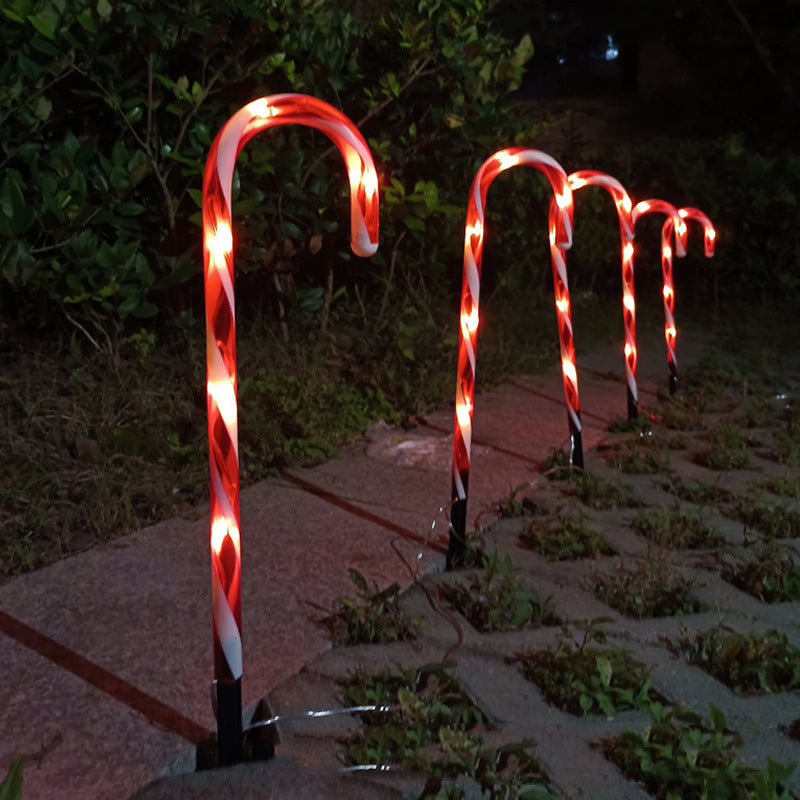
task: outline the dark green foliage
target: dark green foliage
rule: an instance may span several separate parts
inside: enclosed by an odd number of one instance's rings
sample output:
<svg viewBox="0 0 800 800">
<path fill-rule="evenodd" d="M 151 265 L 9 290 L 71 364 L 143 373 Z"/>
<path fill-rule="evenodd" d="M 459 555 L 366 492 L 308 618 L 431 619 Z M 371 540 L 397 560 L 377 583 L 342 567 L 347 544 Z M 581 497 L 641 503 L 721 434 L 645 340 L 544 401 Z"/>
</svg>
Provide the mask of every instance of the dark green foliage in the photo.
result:
<svg viewBox="0 0 800 800">
<path fill-rule="evenodd" d="M 679 499 L 699 505 L 710 506 L 718 505 L 722 502 L 729 501 L 732 495 L 730 491 L 719 486 L 706 484 L 698 481 L 685 480 L 677 476 L 664 483 L 663 488 L 675 494 Z"/>
<path fill-rule="evenodd" d="M 389 706 L 389 711 L 378 714 L 361 714 L 363 728 L 346 742 L 346 759 L 351 764 L 371 764 L 399 766 L 429 775 L 422 798 L 459 798 L 463 796 L 459 787 L 442 788 L 442 780 L 466 776 L 476 781 L 490 800 L 511 800 L 518 798 L 533 800 L 556 800 L 546 787 L 547 778 L 530 752 L 531 742 L 513 742 L 496 748 L 484 743 L 481 733 L 489 728 L 483 714 L 465 695 L 449 672 L 452 663 L 426 665 L 417 671 L 396 669 L 377 675 L 358 670 L 344 685 L 347 701 L 359 705 Z"/>
<path fill-rule="evenodd" d="M 399 318 L 406 327 L 406 356 L 414 358 L 433 328 L 410 292 L 423 281 L 431 288 L 441 284 L 447 256 L 458 253 L 460 211 L 476 160 L 526 129 L 503 110 L 501 98 L 517 85 L 532 48 L 529 37 L 512 43 L 488 27 L 491 4 L 462 0 L 443 7 L 436 1 L 391 3 L 382 10 L 358 11 L 328 0 L 212 4 L 205 0 L 182 3 L 15 0 L 5 5 L 0 37 L 7 58 L 0 69 L 0 116 L 4 128 L 0 198 L 2 284 L 7 298 L 40 293 L 68 313 L 151 316 L 165 303 L 163 291 L 196 279 L 200 270 L 198 207 L 204 161 L 213 137 L 233 111 L 256 96 L 286 91 L 309 93 L 344 109 L 370 140 L 384 185 L 382 238 L 389 246 L 375 263 L 383 277 L 373 282 L 376 293 L 396 281 L 407 293 Z M 348 207 L 343 197 L 343 171 L 326 137 L 293 127 L 261 135 L 241 153 L 234 189 L 238 273 L 266 272 L 245 282 L 264 296 L 273 285 L 272 276 L 303 268 L 309 274 L 302 285 L 283 284 L 286 298 L 313 312 L 324 308 L 325 275 L 346 245 Z M 370 309 L 379 328 L 387 324 L 385 299 Z M 337 268 L 337 279 L 346 281 L 353 270 L 346 262 Z M 33 306 L 15 308 L 18 319 L 37 312 Z M 447 152 L 448 171 L 441 171 L 441 153 Z M 424 241 L 426 272 L 419 273 Z M 386 276 L 391 248 L 396 259 Z"/>
<path fill-rule="evenodd" d="M 640 504 L 630 486 L 616 482 L 608 481 L 597 475 L 586 470 L 572 472 L 570 481 L 566 488 L 567 492 L 574 494 L 586 505 L 597 510 L 607 510 L 622 507 L 636 507 Z"/>
<path fill-rule="evenodd" d="M 642 732 L 626 731 L 618 737 L 605 740 L 600 744 L 604 755 L 616 764 L 628 778 L 642 782 L 657 800 L 792 800 L 792 795 L 780 785 L 794 773 L 794 765 L 784 766 L 768 759 L 766 768 L 760 769 L 738 760 L 735 750 L 741 743 L 741 737 L 727 729 L 725 718 L 721 711 L 712 705 L 710 709 L 711 721 L 706 720 L 692 709 L 678 708 L 667 711 L 654 706 L 651 710 L 652 721 Z"/>
<path fill-rule="evenodd" d="M 753 695 L 796 690 L 800 685 L 800 651 L 789 643 L 784 633 L 772 630 L 762 634 L 742 634 L 719 626 L 696 636 L 693 642 L 687 640 L 679 644 L 689 663 L 699 666 L 740 695 Z"/>
<path fill-rule="evenodd" d="M 25 761 L 24 756 L 13 760 L 4 779 L 0 785 L 0 800 L 22 800 L 23 780 L 23 769 Z"/>
<path fill-rule="evenodd" d="M 519 662 L 524 676 L 540 688 L 548 702 L 561 709 L 577 715 L 602 713 L 608 716 L 631 708 L 646 709 L 658 698 L 651 686 L 647 667 L 636 661 L 623 649 L 616 647 L 601 648 L 589 646 L 590 641 L 606 642 L 603 633 L 597 629 L 594 621 L 587 628 L 582 642 L 576 647 L 565 645 L 545 650 L 524 652 L 515 657 L 514 661 Z"/>
<path fill-rule="evenodd" d="M 638 618 L 680 615 L 695 613 L 700 609 L 700 605 L 691 595 L 692 584 L 678 574 L 661 558 L 652 557 L 633 568 L 627 568 L 620 565 L 613 574 L 597 577 L 591 587 L 599 599 L 626 616 Z"/>
<path fill-rule="evenodd" d="M 374 581 L 371 587 L 366 578 L 357 570 L 350 568 L 349 574 L 350 579 L 356 589 L 356 600 L 344 595 L 335 599 L 333 605 L 339 609 L 322 622 L 331 633 L 335 645 L 348 645 L 384 643 L 410 639 L 415 636 L 415 622 L 407 619 L 398 608 L 398 601 L 400 594 L 400 586 L 396 582 L 381 590 Z"/>
<path fill-rule="evenodd" d="M 470 574 L 460 582 L 440 585 L 440 592 L 476 629 L 486 632 L 519 628 L 527 624 L 550 624 L 556 621 L 550 606 L 549 598 L 543 599 L 524 585 L 514 569 L 511 559 L 507 556 L 501 561 L 495 552 L 483 557 L 483 572 Z"/>
<path fill-rule="evenodd" d="M 800 536 L 800 512 L 795 506 L 782 501 L 773 501 L 766 498 L 753 498 L 746 496 L 738 499 L 728 511 L 733 517 L 743 522 L 746 527 L 754 529 L 768 539 L 785 538 L 795 538 Z"/>
<path fill-rule="evenodd" d="M 520 544 L 551 560 L 562 560 L 582 558 L 596 558 L 602 555 L 612 555 L 613 551 L 604 536 L 591 528 L 583 515 L 571 515 L 563 514 L 553 519 L 532 520 L 519 535 Z"/>
<path fill-rule="evenodd" d="M 780 548 L 770 541 L 754 558 L 741 561 L 723 570 L 722 574 L 724 578 L 738 588 L 750 594 L 764 602 L 771 603 L 800 600 L 800 568 L 795 564 L 795 552 L 786 548 Z"/>
<path fill-rule="evenodd" d="M 698 454 L 695 458 L 695 462 L 710 469 L 721 471 L 747 469 L 752 465 L 747 449 L 749 443 L 747 437 L 743 435 L 738 426 L 732 423 L 722 423 L 709 433 L 710 448 Z"/>
<path fill-rule="evenodd" d="M 671 549 L 694 549 L 715 547 L 724 541 L 712 526 L 705 522 L 698 513 L 690 514 L 675 508 L 658 511 L 650 510 L 640 512 L 631 523 L 633 529 L 658 545 Z"/>
</svg>

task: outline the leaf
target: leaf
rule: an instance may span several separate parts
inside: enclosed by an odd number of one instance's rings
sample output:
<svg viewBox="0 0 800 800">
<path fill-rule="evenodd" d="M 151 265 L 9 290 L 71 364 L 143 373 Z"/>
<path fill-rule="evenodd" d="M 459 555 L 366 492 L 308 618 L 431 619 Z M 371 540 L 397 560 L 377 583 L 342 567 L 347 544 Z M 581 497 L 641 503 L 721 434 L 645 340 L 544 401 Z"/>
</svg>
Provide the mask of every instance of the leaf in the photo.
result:
<svg viewBox="0 0 800 800">
<path fill-rule="evenodd" d="M 601 656 L 597 656 L 596 661 L 597 668 L 601 679 L 602 685 L 607 688 L 610 686 L 613 673 L 613 669 L 610 661 L 608 658 Z"/>
<path fill-rule="evenodd" d="M 110 17 L 113 10 L 111 5 L 108 0 L 98 0 L 96 7 L 97 13 L 101 18 L 106 19 Z"/>
<path fill-rule="evenodd" d="M 25 761 L 25 757 L 20 757 L 11 762 L 9 770 L 0 787 L 0 800 L 22 800 L 23 778 L 23 769 Z"/>
<path fill-rule="evenodd" d="M 34 115 L 41 121 L 45 121 L 49 118 L 52 111 L 52 102 L 43 95 L 39 95 L 34 103 L 33 111 Z"/>
<path fill-rule="evenodd" d="M 34 15 L 28 15 L 27 19 L 40 34 L 51 40 L 55 38 L 55 29 L 53 23 L 44 16 L 44 14 L 38 14 Z"/>
</svg>

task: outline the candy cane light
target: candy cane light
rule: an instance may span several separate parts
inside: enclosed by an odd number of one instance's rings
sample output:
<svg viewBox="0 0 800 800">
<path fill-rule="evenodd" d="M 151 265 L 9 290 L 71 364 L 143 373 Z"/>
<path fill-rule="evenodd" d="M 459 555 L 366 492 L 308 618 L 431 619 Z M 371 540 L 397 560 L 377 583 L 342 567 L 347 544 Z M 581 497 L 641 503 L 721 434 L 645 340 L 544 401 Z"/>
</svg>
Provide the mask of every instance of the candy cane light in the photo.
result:
<svg viewBox="0 0 800 800">
<path fill-rule="evenodd" d="M 684 257 L 686 253 L 687 225 L 674 206 L 662 200 L 650 199 L 636 204 L 632 211 L 632 219 L 634 226 L 640 217 L 650 213 L 659 213 L 667 215 L 668 219 L 662 228 L 661 247 L 661 260 L 663 284 L 662 292 L 665 318 L 665 336 L 670 394 L 674 394 L 677 389 L 677 364 L 675 350 L 675 344 L 677 333 L 674 317 L 674 287 L 672 271 L 672 263 L 673 249 L 671 244 L 673 231 L 675 242 L 674 253 L 679 257 Z"/>
<path fill-rule="evenodd" d="M 615 178 L 602 172 L 591 170 L 583 170 L 570 174 L 568 179 L 573 192 L 587 186 L 598 186 L 604 188 L 611 196 L 615 205 L 619 221 L 621 245 L 623 319 L 624 325 L 624 353 L 626 376 L 628 419 L 635 419 L 638 414 L 638 401 L 637 374 L 638 353 L 636 341 L 634 273 L 633 252 L 634 228 L 632 218 L 632 202 L 627 192 Z"/>
<path fill-rule="evenodd" d="M 677 389 L 677 372 L 676 349 L 677 331 L 674 321 L 674 311 L 675 297 L 672 267 L 672 257 L 669 245 L 675 226 L 675 219 L 670 215 L 665 221 L 662 228 L 662 269 L 664 276 L 664 284 L 663 288 L 665 312 L 665 319 L 671 320 L 672 348 L 672 360 L 670 370 L 670 392 L 674 394 Z M 691 220 L 697 221 L 702 225 L 704 233 L 704 254 L 706 258 L 711 258 L 714 254 L 716 235 L 716 231 L 708 217 L 700 210 L 692 207 L 678 208 L 678 216 L 682 221 Z"/>
<path fill-rule="evenodd" d="M 562 371 L 572 442 L 572 458 L 582 464 L 581 429 L 568 287 L 563 252 L 571 246 L 573 209 L 572 193 L 564 169 L 552 157 L 540 151 L 519 147 L 500 150 L 483 163 L 473 179 L 468 202 L 465 232 L 454 431 L 452 477 L 452 495 L 450 537 L 447 559 L 448 568 L 463 562 L 466 546 L 466 516 L 474 403 L 476 356 L 479 313 L 480 278 L 484 237 L 485 209 L 489 186 L 500 173 L 517 165 L 525 165 L 537 168 L 545 174 L 554 192 L 554 200 L 549 211 L 549 231 L 562 359 Z"/>
<path fill-rule="evenodd" d="M 256 99 L 235 113 L 221 129 L 211 147 L 205 166 L 202 203 L 207 350 L 207 404 L 210 472 L 210 546 L 211 550 L 214 660 L 220 765 L 234 764 L 241 759 L 241 680 L 243 672 L 241 628 L 241 559 L 238 442 L 237 376 L 236 366 L 232 212 L 232 183 L 237 154 L 254 135 L 268 128 L 285 124 L 301 124 L 322 131 L 333 141 L 345 161 L 350 185 L 352 250 L 360 257 L 376 253 L 378 236 L 378 178 L 368 146 L 352 122 L 335 108 L 315 98 L 296 94 L 282 94 Z"/>
</svg>

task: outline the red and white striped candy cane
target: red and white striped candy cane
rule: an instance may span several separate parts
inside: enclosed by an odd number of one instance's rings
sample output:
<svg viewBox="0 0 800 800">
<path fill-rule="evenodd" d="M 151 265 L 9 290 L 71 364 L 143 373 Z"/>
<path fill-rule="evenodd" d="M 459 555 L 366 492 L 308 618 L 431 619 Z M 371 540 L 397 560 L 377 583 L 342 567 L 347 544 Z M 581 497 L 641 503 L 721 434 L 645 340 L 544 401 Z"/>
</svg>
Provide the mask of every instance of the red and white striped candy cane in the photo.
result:
<svg viewBox="0 0 800 800">
<path fill-rule="evenodd" d="M 458 358 L 458 373 L 455 411 L 450 540 L 447 559 L 448 567 L 458 565 L 464 558 L 466 539 L 466 512 L 469 480 L 479 307 L 480 279 L 483 246 L 486 198 L 489 187 L 499 173 L 518 165 L 527 165 L 541 170 L 550 182 L 556 198 L 549 214 L 551 254 L 557 254 L 559 261 L 553 258 L 553 266 L 562 358 L 562 370 L 573 442 L 580 452 L 580 418 L 566 270 L 561 251 L 571 247 L 573 205 L 571 192 L 565 171 L 552 157 L 540 151 L 521 147 L 514 147 L 498 151 L 484 162 L 475 175 L 470 191 L 466 219 Z"/>
<path fill-rule="evenodd" d="M 640 217 L 649 213 L 660 213 L 668 216 L 669 230 L 667 223 L 662 227 L 661 248 L 661 258 L 663 285 L 662 289 L 665 320 L 665 340 L 666 344 L 670 393 L 674 394 L 677 389 L 677 364 L 675 350 L 676 330 L 674 316 L 674 287 L 672 269 L 673 249 L 671 245 L 672 232 L 675 234 L 675 256 L 684 257 L 686 253 L 687 226 L 675 207 L 664 201 L 656 198 L 636 203 L 632 211 L 632 219 L 634 226 Z"/>
<path fill-rule="evenodd" d="M 662 227 L 662 269 L 665 275 L 664 284 L 664 294 L 665 314 L 668 305 L 672 327 L 672 339 L 673 367 L 670 374 L 670 390 L 673 394 L 677 388 L 677 371 L 675 358 L 677 333 L 674 321 L 674 307 L 675 301 L 672 268 L 672 258 L 669 243 L 675 228 L 675 222 L 673 217 L 669 216 L 665 221 Z M 692 219 L 698 222 L 703 226 L 704 234 L 704 254 L 706 258 L 713 257 L 716 236 L 716 232 L 708 217 L 698 209 L 690 207 L 678 209 L 678 217 L 683 221 Z"/>
<path fill-rule="evenodd" d="M 241 759 L 241 678 L 243 674 L 241 628 L 241 565 L 236 362 L 232 214 L 232 182 L 236 160 L 241 149 L 258 132 L 277 125 L 300 124 L 318 129 L 331 138 L 345 160 L 350 185 L 352 250 L 360 257 L 376 253 L 378 236 L 378 188 L 377 175 L 369 148 L 354 124 L 337 109 L 317 99 L 299 94 L 280 94 L 251 101 L 230 118 L 214 140 L 206 162 L 203 185 L 203 215 L 204 267 L 207 344 L 207 404 L 210 472 L 210 535 L 215 669 L 220 756 L 220 763 L 234 763 Z"/>
<path fill-rule="evenodd" d="M 613 177 L 602 172 L 591 170 L 583 170 L 570 174 L 568 179 L 573 192 L 585 186 L 598 186 L 607 190 L 615 203 L 619 221 L 621 245 L 623 319 L 624 325 L 624 354 L 626 374 L 628 419 L 635 419 L 638 414 L 638 401 L 637 370 L 638 354 L 636 341 L 633 249 L 634 229 L 632 219 L 632 201 L 623 186 Z"/>
<path fill-rule="evenodd" d="M 704 234 L 704 257 L 709 258 L 714 257 L 716 239 L 717 235 L 714 227 L 707 215 L 699 209 L 692 207 L 684 207 L 677 210 L 679 215 L 682 219 L 696 221 L 702 225 Z"/>
</svg>

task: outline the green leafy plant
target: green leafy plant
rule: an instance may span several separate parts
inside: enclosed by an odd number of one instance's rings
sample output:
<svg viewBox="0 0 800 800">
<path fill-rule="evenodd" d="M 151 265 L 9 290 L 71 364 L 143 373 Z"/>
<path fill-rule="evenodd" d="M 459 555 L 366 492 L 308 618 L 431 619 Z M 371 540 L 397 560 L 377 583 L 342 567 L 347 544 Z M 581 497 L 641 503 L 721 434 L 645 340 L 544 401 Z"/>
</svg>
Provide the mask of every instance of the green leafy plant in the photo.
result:
<svg viewBox="0 0 800 800">
<path fill-rule="evenodd" d="M 554 481 L 568 479 L 573 471 L 570 462 L 569 453 L 562 449 L 558 448 L 552 448 L 542 464 L 541 470 L 548 479 Z"/>
<path fill-rule="evenodd" d="M 690 549 L 718 547 L 724 541 L 715 529 L 705 521 L 699 513 L 686 513 L 677 508 L 657 510 L 648 509 L 639 513 L 631 522 L 631 527 L 636 531 L 654 543 L 669 549 Z"/>
<path fill-rule="evenodd" d="M 632 569 L 621 564 L 612 574 L 596 577 L 591 584 L 591 588 L 599 599 L 626 616 L 637 618 L 683 615 L 697 612 L 701 605 L 691 595 L 692 584 L 677 573 L 664 558 L 652 555 Z"/>
<path fill-rule="evenodd" d="M 800 512 L 795 508 L 782 501 L 775 502 L 765 498 L 754 498 L 746 496 L 737 499 L 733 506 L 725 512 L 741 521 L 744 525 L 761 533 L 766 539 L 793 538 L 800 536 Z"/>
<path fill-rule="evenodd" d="M 617 416 L 609 425 L 607 430 L 611 433 L 625 433 L 648 434 L 652 432 L 652 420 L 646 416 L 641 415 L 631 419 L 625 417 Z"/>
<path fill-rule="evenodd" d="M 772 629 L 765 633 L 741 634 L 722 625 L 696 635 L 693 641 L 681 640 L 676 649 L 684 655 L 689 663 L 698 666 L 740 695 L 753 695 L 796 690 L 800 685 L 800 651 L 789 643 L 785 634 Z"/>
<path fill-rule="evenodd" d="M 754 558 L 743 559 L 723 569 L 722 574 L 723 578 L 738 588 L 767 603 L 771 603 L 800 600 L 800 569 L 795 562 L 795 551 L 778 547 L 774 542 L 770 542 L 757 553 Z"/>
<path fill-rule="evenodd" d="M 710 797 L 731 800 L 792 800 L 792 795 L 781 785 L 794 773 L 794 765 L 784 766 L 769 759 L 763 770 L 738 760 L 736 749 L 741 743 L 741 736 L 728 731 L 723 713 L 712 704 L 709 722 L 692 709 L 680 708 L 665 711 L 656 706 L 650 709 L 652 721 L 642 732 L 626 731 L 620 736 L 604 740 L 600 746 L 604 755 L 618 766 L 628 779 L 642 782 L 657 800 L 705 800 Z"/>
<path fill-rule="evenodd" d="M 657 423 L 667 429 L 681 431 L 695 431 L 702 430 L 705 426 L 702 416 L 696 408 L 692 408 L 679 399 L 668 398 L 661 401 L 656 408 L 653 415 Z"/>
<path fill-rule="evenodd" d="M 523 546 L 536 552 L 550 560 L 562 560 L 582 558 L 596 558 L 602 555 L 613 555 L 613 550 L 604 536 L 591 528 L 588 524 L 585 516 L 581 514 L 560 514 L 554 519 L 533 519 L 519 535 L 519 541 Z"/>
<path fill-rule="evenodd" d="M 24 756 L 13 760 L 4 779 L 0 785 L 0 800 L 22 800 L 23 782 L 23 771 L 25 760 Z"/>
<path fill-rule="evenodd" d="M 800 499 L 800 478 L 794 475 L 789 475 L 781 474 L 770 478 L 762 483 L 763 488 L 772 493 L 781 497 L 788 497 Z"/>
<path fill-rule="evenodd" d="M 399 584 L 395 583 L 381 590 L 374 581 L 371 587 L 366 578 L 357 570 L 349 568 L 349 576 L 356 589 L 356 599 L 345 596 L 334 599 L 335 613 L 325 618 L 322 622 L 331 633 L 335 645 L 349 645 L 393 642 L 413 638 L 417 627 L 414 620 L 407 619 L 397 606 L 401 590 Z"/>
<path fill-rule="evenodd" d="M 651 436 L 642 436 L 637 438 L 622 442 L 611 448 L 606 457 L 610 465 L 625 473 L 632 474 L 657 474 L 671 470 L 671 458 L 669 452 L 661 441 Z"/>
<path fill-rule="evenodd" d="M 586 625 L 583 639 L 577 647 L 566 644 L 544 650 L 523 652 L 512 659 L 519 663 L 523 675 L 538 686 L 549 703 L 572 714 L 579 715 L 600 713 L 609 716 L 627 709 L 646 709 L 659 698 L 652 688 L 647 667 L 633 659 L 627 651 L 618 647 L 591 647 L 590 642 L 606 643 L 605 634 L 596 626 L 608 618 L 599 618 Z"/>
<path fill-rule="evenodd" d="M 548 599 L 543 599 L 535 592 L 524 585 L 516 573 L 509 557 L 500 560 L 497 551 L 483 557 L 483 572 L 469 574 L 464 580 L 451 584 L 441 584 L 440 593 L 478 630 L 486 632 L 519 628 L 527 624 L 541 625 L 556 622 Z"/>
<path fill-rule="evenodd" d="M 747 450 L 748 440 L 734 423 L 723 423 L 710 432 L 709 437 L 711 447 L 695 456 L 695 462 L 712 470 L 722 471 L 748 469 L 753 465 Z"/>
<path fill-rule="evenodd" d="M 730 491 L 716 484 L 707 484 L 701 481 L 686 480 L 678 476 L 672 476 L 662 487 L 674 494 L 681 500 L 704 506 L 714 506 L 731 499 L 732 495 Z"/>
<path fill-rule="evenodd" d="M 543 511 L 534 499 L 528 494 L 521 494 L 531 488 L 529 483 L 523 483 L 511 490 L 508 496 L 502 499 L 498 502 L 497 509 L 499 516 L 503 518 L 516 518 L 536 515 Z"/>
<path fill-rule="evenodd" d="M 586 470 L 573 472 L 565 491 L 575 495 L 586 505 L 597 510 L 608 510 L 623 507 L 636 507 L 640 504 L 630 486 L 606 480 L 599 476 Z"/>
<path fill-rule="evenodd" d="M 442 787 L 442 779 L 452 779 L 464 774 L 478 782 L 493 800 L 510 800 L 517 797 L 533 800 L 555 800 L 546 787 L 547 779 L 535 759 L 530 754 L 531 742 L 512 743 L 496 748 L 485 745 L 480 734 L 489 728 L 482 712 L 468 699 L 449 672 L 454 663 L 427 664 L 419 669 L 395 669 L 376 674 L 358 670 L 343 684 L 347 701 L 359 705 L 388 706 L 389 712 L 377 714 L 361 714 L 362 729 L 345 742 L 346 759 L 349 764 L 396 765 L 430 775 L 422 798 L 461 797 L 459 793 Z"/>
</svg>

